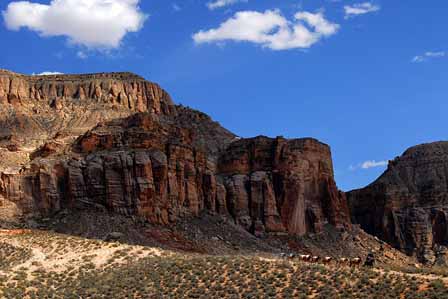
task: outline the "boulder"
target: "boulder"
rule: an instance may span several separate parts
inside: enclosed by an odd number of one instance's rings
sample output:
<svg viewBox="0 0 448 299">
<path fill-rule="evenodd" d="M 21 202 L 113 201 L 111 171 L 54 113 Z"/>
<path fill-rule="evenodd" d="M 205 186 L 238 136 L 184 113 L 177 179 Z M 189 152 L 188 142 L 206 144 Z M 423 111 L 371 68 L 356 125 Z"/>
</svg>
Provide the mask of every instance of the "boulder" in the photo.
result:
<svg viewBox="0 0 448 299">
<path fill-rule="evenodd" d="M 124 234 L 119 232 L 111 232 L 103 239 L 106 241 L 117 241 L 121 240 L 124 236 Z"/>
</svg>

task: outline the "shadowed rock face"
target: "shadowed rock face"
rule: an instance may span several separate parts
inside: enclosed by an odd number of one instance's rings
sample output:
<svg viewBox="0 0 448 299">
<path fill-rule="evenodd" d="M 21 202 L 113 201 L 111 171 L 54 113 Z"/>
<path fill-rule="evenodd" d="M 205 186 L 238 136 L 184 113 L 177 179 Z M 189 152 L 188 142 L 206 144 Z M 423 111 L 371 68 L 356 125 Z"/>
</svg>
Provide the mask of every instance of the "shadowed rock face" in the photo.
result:
<svg viewBox="0 0 448 299">
<path fill-rule="evenodd" d="M 12 137 L 5 140 L 4 154 L 14 167 L 4 167 L 0 174 L 0 218 L 9 221 L 36 216 L 49 216 L 61 210 L 74 208 L 103 209 L 125 215 L 142 217 L 153 223 L 169 224 L 184 216 L 197 216 L 206 211 L 230 217 L 254 234 L 279 233 L 302 234 L 321 231 L 326 222 L 341 228 L 351 228 L 345 195 L 339 192 L 334 181 L 330 148 L 314 139 L 255 138 L 237 140 L 235 136 L 202 113 L 188 108 L 173 105 L 168 94 L 157 86 L 135 75 L 126 73 L 70 76 L 29 77 L 3 72 L 4 81 L 3 92 L 6 96 L 0 104 L 1 109 L 11 112 L 3 118 L 10 125 L 4 128 L 4 134 Z M 17 111 L 22 111 L 47 134 L 37 135 L 28 125 L 16 131 Z M 31 107 L 54 113 L 57 125 L 45 125 Z M 17 147 L 11 147 L 15 140 L 28 139 L 36 140 L 28 154 L 19 141 Z M 97 119 L 90 108 L 105 116 Z M 64 121 L 68 118 L 72 120 L 71 125 Z"/>
<path fill-rule="evenodd" d="M 410 148 L 401 156 L 390 162 L 387 170 L 378 180 L 363 189 L 353 191 L 348 193 L 348 197 L 353 221 L 360 224 L 364 230 L 379 237 L 399 249 L 411 255 L 416 255 L 423 261 L 434 262 L 434 249 L 448 245 L 447 219 L 448 215 L 448 142 L 437 142 L 417 146 Z"/>
<path fill-rule="evenodd" d="M 282 138 L 273 139 L 265 137 L 259 137 L 251 139 L 243 139 L 232 143 L 226 152 L 222 154 L 219 160 L 218 169 L 228 192 L 228 203 L 230 211 L 238 223 L 257 234 L 264 231 L 275 232 L 287 232 L 291 234 L 302 235 L 309 232 L 320 232 L 325 224 L 329 223 L 337 227 L 346 228 L 350 227 L 349 213 L 344 193 L 338 191 L 333 178 L 333 169 L 330 148 L 314 139 L 299 139 L 289 140 Z"/>
</svg>

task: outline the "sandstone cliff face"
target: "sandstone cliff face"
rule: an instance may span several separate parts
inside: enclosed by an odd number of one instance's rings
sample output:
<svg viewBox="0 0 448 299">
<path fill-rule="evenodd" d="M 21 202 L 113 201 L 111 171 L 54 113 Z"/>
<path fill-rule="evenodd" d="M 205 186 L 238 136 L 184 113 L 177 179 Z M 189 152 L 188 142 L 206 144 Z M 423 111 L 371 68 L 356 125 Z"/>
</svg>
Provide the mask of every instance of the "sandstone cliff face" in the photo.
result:
<svg viewBox="0 0 448 299">
<path fill-rule="evenodd" d="M 131 73 L 109 73 L 78 75 L 58 75 L 36 76 L 27 76 L 6 71 L 0 69 L 0 103 L 4 104 L 8 103 L 14 106 L 32 105 L 35 106 L 39 103 L 52 106 L 57 110 L 62 109 L 65 103 L 70 105 L 84 101 L 112 104 L 124 107 L 128 109 L 142 112 L 147 111 L 153 112 L 157 114 L 168 114 L 173 104 L 169 95 L 155 83 L 151 83 L 136 75 Z"/>
<path fill-rule="evenodd" d="M 220 126 L 203 113 L 172 104 L 168 94 L 157 86 L 134 75 L 121 73 L 77 76 L 53 76 L 38 78 L 19 76 L 14 86 L 27 86 L 18 93 L 18 88 L 11 88 L 11 78 L 3 93 L 8 95 L 0 106 L 15 112 L 36 102 L 44 101 L 38 106 L 58 110 L 59 98 L 65 114 L 84 124 L 79 108 L 87 110 L 95 103 L 95 109 L 106 115 L 101 120 L 90 118 L 96 124 L 92 129 L 81 126 L 43 126 L 55 136 L 38 137 L 40 142 L 23 161 L 17 157 L 23 154 L 22 144 L 7 150 L 9 159 L 16 157 L 18 167 L 0 171 L 0 219 L 12 221 L 33 216 L 46 217 L 65 209 L 80 208 L 105 210 L 134 217 L 140 217 L 154 223 L 169 224 L 184 216 L 199 216 L 204 212 L 217 213 L 230 218 L 254 234 L 285 233 L 300 235 L 310 232 L 319 232 L 328 223 L 340 228 L 351 228 L 345 196 L 337 188 L 333 178 L 333 170 L 329 146 L 312 139 L 257 138 L 237 140 L 234 135 Z M 12 131 L 16 126 L 12 124 L 7 132 L 18 139 L 27 137 L 28 131 Z M 33 120 L 36 114 L 27 110 Z M 17 76 L 5 73 L 4 77 Z"/>
<path fill-rule="evenodd" d="M 229 194 L 228 206 L 231 213 L 240 224 L 257 234 L 265 231 L 272 232 L 287 232 L 291 234 L 302 235 L 309 232 L 320 232 L 326 223 L 342 228 L 350 228 L 350 223 L 348 209 L 344 194 L 338 191 L 333 178 L 333 169 L 330 148 L 314 139 L 299 139 L 289 140 L 282 138 L 271 139 L 264 137 L 259 137 L 252 139 L 242 140 L 232 143 L 225 153 L 220 157 L 218 168 Z"/>
<path fill-rule="evenodd" d="M 150 112 L 160 115 L 172 114 L 175 108 L 169 95 L 156 84 L 149 82 L 138 76 L 130 73 L 120 73 L 77 75 L 27 76 L 0 70 L 0 146 L 16 145 L 20 144 L 22 148 L 34 148 L 41 145 L 43 140 L 54 138 L 65 138 L 76 137 L 91 129 L 101 122 L 121 117 L 125 117 L 136 112 Z"/>
<path fill-rule="evenodd" d="M 352 191 L 348 195 L 353 221 L 360 224 L 363 229 L 367 232 L 375 235 L 408 254 L 418 256 L 422 261 L 433 262 L 435 258 L 434 254 L 440 247 L 448 245 L 448 229 L 447 225 L 448 209 L 448 142 L 438 142 L 429 144 L 420 145 L 409 149 L 401 156 L 390 162 L 387 170 L 379 179 L 364 189 Z"/>
</svg>

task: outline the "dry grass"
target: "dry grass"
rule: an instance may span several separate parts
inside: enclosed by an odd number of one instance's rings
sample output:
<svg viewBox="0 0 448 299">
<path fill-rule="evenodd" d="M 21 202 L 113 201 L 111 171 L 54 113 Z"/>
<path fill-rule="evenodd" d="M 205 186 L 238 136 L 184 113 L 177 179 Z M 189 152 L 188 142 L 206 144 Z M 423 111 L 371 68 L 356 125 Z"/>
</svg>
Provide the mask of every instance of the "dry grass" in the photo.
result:
<svg viewBox="0 0 448 299">
<path fill-rule="evenodd" d="M 375 271 L 371 269 L 316 265 L 274 258 L 260 258 L 252 256 L 216 256 L 174 253 L 147 247 L 111 243 L 43 232 L 31 232 L 26 234 L 13 236 L 0 236 L 0 257 L 8 257 L 0 266 L 0 298 L 182 298 L 433 298 L 441 299 L 448 298 L 448 290 L 444 280 L 389 271 Z"/>
</svg>

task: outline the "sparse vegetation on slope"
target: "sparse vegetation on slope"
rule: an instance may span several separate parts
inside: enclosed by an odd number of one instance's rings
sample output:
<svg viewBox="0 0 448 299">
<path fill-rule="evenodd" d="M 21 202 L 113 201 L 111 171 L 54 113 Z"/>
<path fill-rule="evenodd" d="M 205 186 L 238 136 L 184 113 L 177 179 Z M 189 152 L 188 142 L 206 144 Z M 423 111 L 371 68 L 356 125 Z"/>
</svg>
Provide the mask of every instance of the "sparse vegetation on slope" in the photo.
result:
<svg viewBox="0 0 448 299">
<path fill-rule="evenodd" d="M 6 270 L 18 264 L 22 263 L 31 257 L 31 250 L 14 246 L 8 243 L 0 242 L 0 269 Z"/>
<path fill-rule="evenodd" d="M 389 271 L 343 266 L 311 264 L 301 262 L 297 260 L 286 260 L 273 257 L 245 256 L 216 256 L 193 254 L 183 254 L 141 246 L 135 246 L 85 239 L 46 232 L 30 232 L 22 235 L 12 236 L 0 236 L 1 256 L 16 256 L 8 263 L 0 264 L 0 297 L 5 298 L 401 298 L 448 298 L 448 289 L 444 278 L 438 279 Z M 28 250 L 22 248 L 33 248 Z"/>
</svg>

